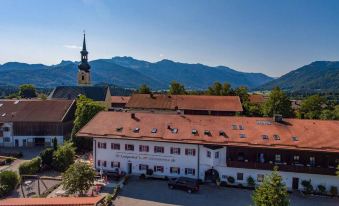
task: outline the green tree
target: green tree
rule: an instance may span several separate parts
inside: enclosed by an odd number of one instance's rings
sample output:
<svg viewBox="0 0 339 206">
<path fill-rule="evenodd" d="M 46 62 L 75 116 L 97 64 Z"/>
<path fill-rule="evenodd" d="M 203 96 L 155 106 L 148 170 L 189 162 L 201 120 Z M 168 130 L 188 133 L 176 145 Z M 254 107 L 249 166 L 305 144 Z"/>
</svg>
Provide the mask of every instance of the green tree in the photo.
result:
<svg viewBox="0 0 339 206">
<path fill-rule="evenodd" d="M 173 95 L 179 95 L 186 94 L 186 89 L 185 91 L 184 85 L 181 84 L 175 81 L 172 81 L 169 88 L 169 93 Z"/>
<path fill-rule="evenodd" d="M 80 96 L 77 100 L 76 106 L 77 104 L 77 106 L 75 114 L 75 118 L 74 125 L 72 132 L 72 139 L 76 146 L 78 150 L 83 151 L 87 151 L 92 150 L 92 139 L 76 138 L 75 135 L 80 129 L 84 126 L 99 112 L 105 110 L 105 107 L 84 96 Z"/>
<path fill-rule="evenodd" d="M 43 167 L 44 166 L 51 167 L 52 165 L 53 159 L 54 149 L 52 148 L 46 148 L 46 149 L 42 151 L 39 155 L 41 159 L 41 163 Z"/>
<path fill-rule="evenodd" d="M 237 88 L 234 91 L 234 92 L 237 97 L 238 95 L 242 103 L 246 103 L 250 101 L 249 100 L 248 88 L 244 86 L 241 86 Z"/>
<path fill-rule="evenodd" d="M 74 163 L 75 157 L 75 148 L 71 142 L 65 142 L 64 145 L 59 145 L 57 150 L 54 152 L 53 157 L 53 165 L 55 168 L 57 170 L 62 172 L 66 170 L 70 165 Z"/>
<path fill-rule="evenodd" d="M 263 109 L 263 113 L 267 116 L 272 116 L 275 114 L 280 114 L 284 116 L 285 117 L 292 117 L 293 115 L 293 111 L 291 105 L 291 103 L 286 94 L 278 87 L 275 87 L 271 92 L 268 99 L 265 103 Z"/>
<path fill-rule="evenodd" d="M 139 87 L 138 92 L 138 93 L 143 94 L 150 94 L 151 93 L 151 89 L 145 84 L 143 84 Z"/>
<path fill-rule="evenodd" d="M 288 206 L 289 204 L 288 194 L 286 185 L 283 183 L 282 178 L 277 170 L 277 167 L 275 167 L 273 172 L 268 176 L 265 177 L 263 182 L 254 192 L 252 196 L 252 200 L 254 205 L 257 206 Z"/>
<path fill-rule="evenodd" d="M 19 87 L 19 96 L 21 96 L 23 98 L 32 98 L 37 97 L 36 90 L 34 86 L 30 84 L 24 84 Z"/>
<path fill-rule="evenodd" d="M 321 115 L 323 108 L 326 104 L 327 103 L 325 98 L 320 96 L 321 95 L 313 95 L 306 98 L 306 99 L 302 101 L 300 108 L 300 110 L 301 118 L 312 119 L 319 119 Z"/>
<path fill-rule="evenodd" d="M 94 183 L 95 173 L 91 166 L 85 163 L 81 162 L 76 162 L 68 168 L 66 172 L 63 175 L 63 182 L 62 180 L 63 188 L 70 194 L 79 194 L 79 196 L 83 196 L 89 189 L 93 184 Z"/>
<path fill-rule="evenodd" d="M 335 120 L 336 118 L 334 111 L 334 110 L 325 109 L 323 110 L 322 110 L 320 115 L 320 119 L 325 120 Z"/>
<path fill-rule="evenodd" d="M 231 85 L 227 83 L 222 84 L 219 82 L 214 82 L 214 84 L 212 86 L 208 87 L 207 94 L 212 95 L 220 96 L 224 96 L 231 95 L 233 91 L 232 92 Z"/>
<path fill-rule="evenodd" d="M 19 178 L 17 173 L 12 171 L 2 171 L 4 172 L 0 172 L 0 185 L 3 185 L 5 188 L 5 192 L 3 193 L 7 193 L 13 190 L 17 185 L 19 181 Z"/>
</svg>

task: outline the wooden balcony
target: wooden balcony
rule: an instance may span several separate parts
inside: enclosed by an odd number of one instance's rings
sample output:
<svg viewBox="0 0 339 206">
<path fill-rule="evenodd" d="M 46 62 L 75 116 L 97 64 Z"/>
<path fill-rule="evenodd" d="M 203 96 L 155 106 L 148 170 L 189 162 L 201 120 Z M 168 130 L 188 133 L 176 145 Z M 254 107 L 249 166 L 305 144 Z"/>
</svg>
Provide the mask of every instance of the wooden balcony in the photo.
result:
<svg viewBox="0 0 339 206">
<path fill-rule="evenodd" d="M 280 172 L 281 171 L 291 172 L 302 173 L 319 174 L 326 175 L 336 175 L 336 168 L 313 167 L 310 166 L 298 165 L 276 164 L 272 163 L 273 164 L 267 163 L 252 162 L 236 161 L 232 161 L 228 160 L 227 163 L 227 167 L 244 168 L 251 169 L 272 170 L 274 166 L 278 166 Z"/>
</svg>

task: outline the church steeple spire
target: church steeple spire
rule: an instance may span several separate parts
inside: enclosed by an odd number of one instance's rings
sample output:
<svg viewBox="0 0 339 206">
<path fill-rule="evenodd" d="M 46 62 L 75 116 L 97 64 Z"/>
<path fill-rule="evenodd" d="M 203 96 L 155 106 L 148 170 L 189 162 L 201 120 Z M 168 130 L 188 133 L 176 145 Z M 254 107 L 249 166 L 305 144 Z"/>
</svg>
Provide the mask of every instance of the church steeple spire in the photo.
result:
<svg viewBox="0 0 339 206">
<path fill-rule="evenodd" d="M 83 37 L 84 35 L 83 40 L 83 46 L 82 51 L 86 51 L 86 40 L 85 35 L 86 35 L 84 30 Z"/>
<path fill-rule="evenodd" d="M 84 31 L 83 38 L 83 47 L 81 51 L 80 50 L 81 56 L 81 62 L 78 66 L 79 71 L 78 74 L 78 84 L 83 85 L 90 85 L 90 68 L 91 68 L 88 62 L 88 52 L 86 48 L 86 35 Z"/>
</svg>

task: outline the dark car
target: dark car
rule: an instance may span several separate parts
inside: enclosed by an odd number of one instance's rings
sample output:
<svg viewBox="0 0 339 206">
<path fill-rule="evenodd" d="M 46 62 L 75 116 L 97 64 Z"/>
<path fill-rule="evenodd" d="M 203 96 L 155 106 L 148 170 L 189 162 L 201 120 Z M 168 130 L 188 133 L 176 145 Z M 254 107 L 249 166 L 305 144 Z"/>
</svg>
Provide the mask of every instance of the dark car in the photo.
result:
<svg viewBox="0 0 339 206">
<path fill-rule="evenodd" d="M 184 177 L 178 177 L 180 178 L 175 178 L 169 179 L 168 186 L 171 189 L 179 189 L 187 191 L 189 193 L 196 192 L 200 189 L 199 188 L 198 180 L 190 178 Z"/>
</svg>

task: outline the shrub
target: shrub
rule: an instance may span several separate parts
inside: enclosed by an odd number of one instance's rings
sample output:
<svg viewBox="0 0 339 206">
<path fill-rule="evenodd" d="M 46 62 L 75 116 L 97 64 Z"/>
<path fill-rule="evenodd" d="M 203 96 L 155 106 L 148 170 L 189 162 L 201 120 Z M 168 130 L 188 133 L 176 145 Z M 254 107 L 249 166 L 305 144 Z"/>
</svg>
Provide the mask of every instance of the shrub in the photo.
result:
<svg viewBox="0 0 339 206">
<path fill-rule="evenodd" d="M 331 186 L 330 190 L 330 194 L 333 196 L 339 195 L 338 194 L 338 188 L 335 186 Z"/>
<path fill-rule="evenodd" d="M 22 163 L 19 167 L 19 174 L 22 175 L 31 175 L 35 174 L 40 171 L 41 165 L 41 159 L 40 157 L 36 157 L 31 160 L 27 162 Z"/>
<path fill-rule="evenodd" d="M 4 172 L 0 172 L 0 197 L 4 196 L 14 189 L 17 185 L 19 181 L 19 177 L 18 177 L 17 173 L 16 173 L 12 171 L 2 171 Z"/>
<path fill-rule="evenodd" d="M 247 185 L 250 187 L 254 187 L 255 185 L 255 181 L 253 177 L 251 176 L 250 175 L 247 179 Z"/>
<path fill-rule="evenodd" d="M 307 193 L 312 193 L 313 191 L 313 187 L 311 183 L 311 180 L 303 180 L 301 183 L 304 188 L 304 191 Z"/>
<path fill-rule="evenodd" d="M 44 150 L 40 153 L 39 157 L 40 156 L 42 162 L 42 166 L 44 166 L 51 167 L 52 165 L 53 160 L 53 156 L 54 150 L 52 148 L 48 148 Z"/>
<path fill-rule="evenodd" d="M 109 194 L 105 196 L 104 205 L 107 206 L 111 206 L 112 205 L 113 197 L 111 194 Z"/>
<path fill-rule="evenodd" d="M 55 169 L 62 172 L 68 169 L 70 165 L 74 163 L 75 155 L 75 148 L 74 148 L 72 143 L 68 142 L 63 145 L 58 147 L 58 149 L 54 152 L 53 159 L 53 163 L 54 169 Z"/>
<path fill-rule="evenodd" d="M 318 185 L 317 187 L 319 192 L 322 194 L 325 194 L 326 190 L 326 187 L 323 185 Z"/>
<path fill-rule="evenodd" d="M 233 184 L 235 181 L 234 177 L 230 176 L 229 177 L 228 175 L 227 180 L 230 184 Z"/>
</svg>

